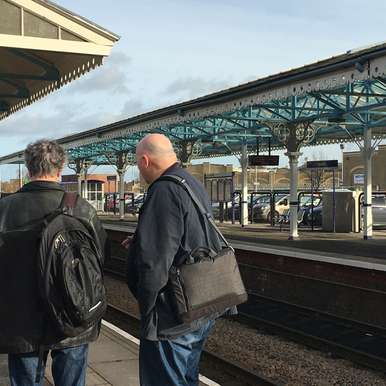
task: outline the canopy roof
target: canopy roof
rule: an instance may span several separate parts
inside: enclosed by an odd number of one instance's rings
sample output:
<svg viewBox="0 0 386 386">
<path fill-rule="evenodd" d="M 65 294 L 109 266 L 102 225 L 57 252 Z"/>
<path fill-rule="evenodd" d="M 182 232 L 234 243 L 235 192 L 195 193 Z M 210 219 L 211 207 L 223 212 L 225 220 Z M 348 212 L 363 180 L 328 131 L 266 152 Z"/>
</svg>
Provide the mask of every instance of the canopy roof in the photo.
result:
<svg viewBox="0 0 386 386">
<path fill-rule="evenodd" d="M 0 0 L 0 120 L 41 98 L 101 64 L 104 56 L 108 56 L 113 45 L 120 37 L 75 14 L 47 0 Z"/>
<path fill-rule="evenodd" d="M 364 131 L 372 127 L 373 137 L 382 138 L 386 135 L 385 125 L 386 121 L 386 42 L 360 49 L 351 51 L 302 67 L 287 71 L 189 101 L 144 114 L 105 126 L 66 137 L 58 140 L 67 148 L 71 160 L 82 159 L 89 159 L 95 164 L 105 164 L 110 163 L 111 156 L 120 152 L 134 153 L 136 143 L 146 134 L 152 132 L 164 133 L 171 138 L 176 147 L 192 143 L 195 158 L 235 154 L 240 153 L 242 143 L 247 143 L 250 149 L 254 149 L 258 137 L 262 150 L 268 149 L 268 141 L 273 149 L 281 149 L 285 147 L 283 140 L 288 134 L 288 127 L 304 124 L 311 125 L 317 134 L 308 140 L 306 145 L 316 145 L 332 143 L 349 142 L 362 139 Z M 0 163 L 21 162 L 22 152 L 0 158 Z"/>
</svg>

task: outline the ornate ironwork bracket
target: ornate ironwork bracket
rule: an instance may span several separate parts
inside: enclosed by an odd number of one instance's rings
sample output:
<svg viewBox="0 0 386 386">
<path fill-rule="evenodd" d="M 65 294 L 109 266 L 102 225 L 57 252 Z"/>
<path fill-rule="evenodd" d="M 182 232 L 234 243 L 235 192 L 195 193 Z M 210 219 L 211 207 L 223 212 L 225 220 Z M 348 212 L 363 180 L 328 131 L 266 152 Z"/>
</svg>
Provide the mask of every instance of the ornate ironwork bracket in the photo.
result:
<svg viewBox="0 0 386 386">
<path fill-rule="evenodd" d="M 125 151 L 121 151 L 117 152 L 109 152 L 105 153 L 105 156 L 110 164 L 116 167 L 118 175 L 120 175 L 124 174 L 128 167 L 135 164 L 135 155 L 129 152 Z"/>
<path fill-rule="evenodd" d="M 86 174 L 88 169 L 89 169 L 92 164 L 92 162 L 91 160 L 83 159 L 77 159 L 72 162 L 68 164 L 68 167 L 73 170 L 74 170 L 77 175 L 79 176 L 82 174 Z"/>
<path fill-rule="evenodd" d="M 312 124 L 312 121 L 307 121 L 292 123 L 294 122 L 279 122 L 265 121 L 260 123 L 268 127 L 277 140 L 287 148 L 288 152 L 294 153 L 298 153 L 301 146 L 306 144 L 310 144 L 315 138 L 319 128 Z"/>
<path fill-rule="evenodd" d="M 176 146 L 176 150 L 178 158 L 180 161 L 183 167 L 187 167 L 191 161 L 193 159 L 200 155 L 202 150 L 202 145 L 200 141 L 196 140 L 180 140 Z"/>
</svg>

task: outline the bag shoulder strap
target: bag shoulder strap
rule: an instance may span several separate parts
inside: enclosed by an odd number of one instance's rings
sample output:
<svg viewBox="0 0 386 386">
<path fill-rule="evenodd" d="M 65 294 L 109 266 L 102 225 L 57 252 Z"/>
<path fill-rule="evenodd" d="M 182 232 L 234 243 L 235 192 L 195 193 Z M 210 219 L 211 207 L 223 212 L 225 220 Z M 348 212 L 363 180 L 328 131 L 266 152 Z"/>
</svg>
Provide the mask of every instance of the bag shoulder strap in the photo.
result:
<svg viewBox="0 0 386 386">
<path fill-rule="evenodd" d="M 73 214 L 73 211 L 77 204 L 78 198 L 79 197 L 78 193 L 74 192 L 65 192 L 62 199 L 60 206 L 59 205 L 59 210 L 68 214 L 71 215 Z"/>
<path fill-rule="evenodd" d="M 204 207 L 196 195 L 188 184 L 185 179 L 179 176 L 175 175 L 162 175 L 157 181 L 163 180 L 170 181 L 174 182 L 183 187 L 190 197 L 198 209 L 198 211 L 205 221 L 208 221 L 214 229 L 224 243 L 226 247 L 232 248 L 231 247 L 226 239 L 216 224 L 211 214 Z"/>
</svg>

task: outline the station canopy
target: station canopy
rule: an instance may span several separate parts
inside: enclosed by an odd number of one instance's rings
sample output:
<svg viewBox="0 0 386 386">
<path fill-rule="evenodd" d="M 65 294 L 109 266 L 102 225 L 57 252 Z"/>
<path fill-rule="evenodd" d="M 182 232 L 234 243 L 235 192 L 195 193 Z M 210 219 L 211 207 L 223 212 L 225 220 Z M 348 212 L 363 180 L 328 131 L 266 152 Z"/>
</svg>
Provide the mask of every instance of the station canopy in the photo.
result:
<svg viewBox="0 0 386 386">
<path fill-rule="evenodd" d="M 0 120 L 28 105 L 102 64 L 103 57 L 108 56 L 113 45 L 120 37 L 75 14 L 47 0 L 0 0 Z"/>
<path fill-rule="evenodd" d="M 351 50 L 336 56 L 208 95 L 90 130 L 59 139 L 66 148 L 71 162 L 83 159 L 95 164 L 108 164 L 119 154 L 125 153 L 134 156 L 136 143 L 145 135 L 154 132 L 166 134 L 173 142 L 179 153 L 192 158 L 206 158 L 240 153 L 243 145 L 247 145 L 249 152 L 254 152 L 258 141 L 261 151 L 289 148 L 295 139 L 295 147 L 361 141 L 366 130 L 371 130 L 372 138 L 382 139 L 386 137 L 386 42 L 355 50 Z M 0 163 L 22 163 L 22 152 L 0 158 Z"/>
</svg>

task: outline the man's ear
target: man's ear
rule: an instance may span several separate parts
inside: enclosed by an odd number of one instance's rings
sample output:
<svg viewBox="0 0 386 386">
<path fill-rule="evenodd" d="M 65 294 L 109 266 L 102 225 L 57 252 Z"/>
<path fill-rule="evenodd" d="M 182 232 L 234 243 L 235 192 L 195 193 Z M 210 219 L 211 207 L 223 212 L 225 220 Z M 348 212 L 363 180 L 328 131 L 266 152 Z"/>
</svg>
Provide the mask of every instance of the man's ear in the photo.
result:
<svg viewBox="0 0 386 386">
<path fill-rule="evenodd" d="M 148 168 L 150 164 L 150 159 L 145 153 L 142 157 L 143 161 L 145 167 Z"/>
</svg>

